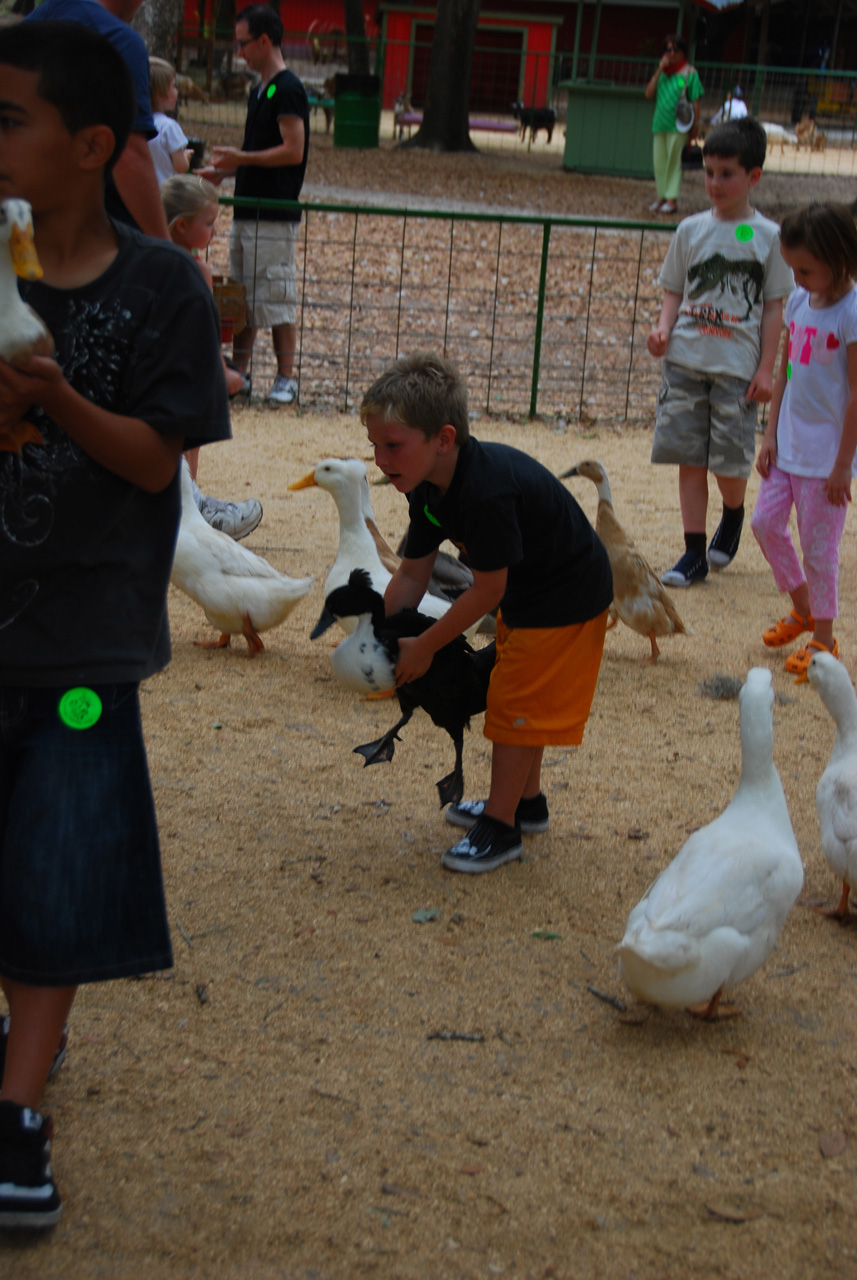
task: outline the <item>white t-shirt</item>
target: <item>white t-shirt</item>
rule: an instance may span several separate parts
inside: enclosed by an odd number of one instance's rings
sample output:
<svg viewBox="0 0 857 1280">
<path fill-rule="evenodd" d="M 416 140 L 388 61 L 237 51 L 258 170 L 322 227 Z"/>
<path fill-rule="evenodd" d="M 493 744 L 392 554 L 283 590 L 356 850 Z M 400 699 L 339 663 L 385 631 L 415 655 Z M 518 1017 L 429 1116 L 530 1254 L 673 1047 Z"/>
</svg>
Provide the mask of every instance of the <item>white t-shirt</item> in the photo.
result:
<svg viewBox="0 0 857 1280">
<path fill-rule="evenodd" d="M 726 101 L 723 105 L 711 118 L 711 124 L 715 125 L 728 120 L 742 118 L 748 116 L 748 110 L 745 103 L 741 98 L 733 97 Z"/>
<path fill-rule="evenodd" d="M 188 140 L 176 120 L 162 112 L 154 112 L 154 121 L 158 132 L 156 137 L 149 140 L 148 144 L 155 170 L 159 187 L 168 178 L 176 174 L 171 158 L 174 151 L 187 148 Z"/>
<path fill-rule="evenodd" d="M 788 296 L 794 287 L 792 273 L 780 253 L 778 225 L 755 211 L 745 221 L 720 221 L 711 210 L 683 219 L 673 236 L 659 278 L 660 286 L 683 297 L 668 344 L 666 360 L 705 375 L 727 375 L 745 379 L 749 383 L 757 369 L 761 352 L 760 330 L 764 303 Z"/>
<path fill-rule="evenodd" d="M 847 347 L 857 341 L 857 290 L 851 289 L 847 295 L 831 307 L 818 309 L 811 307 L 808 292 L 799 286 L 786 304 L 785 319 L 789 334 L 789 358 L 788 377 L 777 424 L 777 466 L 787 473 L 807 477 L 826 478 L 832 470 L 840 444 L 845 413 L 850 397 Z M 851 473 L 857 474 L 856 460 Z"/>
</svg>

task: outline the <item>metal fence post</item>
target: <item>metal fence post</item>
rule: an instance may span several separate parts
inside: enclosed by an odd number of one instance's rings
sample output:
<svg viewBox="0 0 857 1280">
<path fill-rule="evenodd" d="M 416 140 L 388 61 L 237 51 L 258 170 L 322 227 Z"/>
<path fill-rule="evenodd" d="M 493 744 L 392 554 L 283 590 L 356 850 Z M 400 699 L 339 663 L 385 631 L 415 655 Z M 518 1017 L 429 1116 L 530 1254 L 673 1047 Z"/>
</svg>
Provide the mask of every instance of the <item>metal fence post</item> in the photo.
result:
<svg viewBox="0 0 857 1280">
<path fill-rule="evenodd" d="M 545 300 L 551 226 L 551 222 L 546 220 L 543 224 L 543 235 L 539 287 L 534 345 L 532 382 L 529 414 L 530 418 L 536 417 L 537 410 L 538 387 Z"/>
</svg>

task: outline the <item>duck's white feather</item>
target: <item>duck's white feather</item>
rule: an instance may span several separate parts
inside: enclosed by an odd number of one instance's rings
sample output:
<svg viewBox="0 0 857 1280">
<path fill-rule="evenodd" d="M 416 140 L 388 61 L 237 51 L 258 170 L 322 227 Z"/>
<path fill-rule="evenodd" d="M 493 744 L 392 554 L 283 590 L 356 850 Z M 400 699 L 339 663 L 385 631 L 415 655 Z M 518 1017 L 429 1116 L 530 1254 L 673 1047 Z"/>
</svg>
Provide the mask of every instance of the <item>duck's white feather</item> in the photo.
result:
<svg viewBox="0 0 857 1280">
<path fill-rule="evenodd" d="M 209 622 L 223 634 L 243 634 L 248 616 L 254 632 L 260 632 L 273 628 L 283 621 L 303 596 L 312 589 L 313 577 L 294 579 L 280 572 L 264 559 L 209 525 L 200 513 L 194 499 L 189 468 L 183 458 L 181 467 L 182 513 L 171 577 L 172 582 L 199 604 Z"/>
<path fill-rule="evenodd" d="M 822 849 L 826 860 L 838 877 L 850 887 L 857 887 L 857 696 L 845 666 L 830 654 L 820 652 L 813 655 L 808 668 L 807 675 L 836 724 L 836 734 L 829 761 L 817 785 L 816 801 Z"/>
<path fill-rule="evenodd" d="M 723 813 L 710 824 L 692 833 L 677 855 L 630 913 L 624 937 L 618 947 L 620 972 L 631 993 L 642 1000 L 666 1007 L 680 1007 L 708 1001 L 721 989 L 734 986 L 758 969 L 772 950 L 803 883 L 803 869 L 780 780 L 773 762 L 773 686 L 769 670 L 751 669 L 741 693 L 740 710 L 742 769 L 737 792 Z"/>
<path fill-rule="evenodd" d="M 319 462 L 310 475 L 292 485 L 292 489 L 317 486 L 329 492 L 335 501 L 339 516 L 339 540 L 336 558 L 326 578 L 324 589 L 325 600 L 335 588 L 347 585 L 352 569 L 363 568 L 369 573 L 373 589 L 383 596 L 392 574 L 382 562 L 374 539 L 367 524 L 367 517 L 374 519 L 365 464 L 357 458 L 327 458 Z M 426 594 L 418 606 L 421 612 L 435 618 L 441 617 L 451 607 L 448 601 Z M 357 625 L 357 618 L 338 618 L 339 625 L 349 634 Z"/>
<path fill-rule="evenodd" d="M 6 199 L 0 205 L 0 357 L 10 363 L 25 361 L 31 354 L 52 354 L 54 347 L 53 340 L 45 324 L 33 309 L 21 299 L 18 288 L 17 274 L 13 261 L 11 242 L 14 235 L 32 243 L 33 231 L 31 209 L 27 202 L 19 199 Z M 33 265 L 31 278 L 37 278 L 41 272 L 33 249 Z"/>
</svg>

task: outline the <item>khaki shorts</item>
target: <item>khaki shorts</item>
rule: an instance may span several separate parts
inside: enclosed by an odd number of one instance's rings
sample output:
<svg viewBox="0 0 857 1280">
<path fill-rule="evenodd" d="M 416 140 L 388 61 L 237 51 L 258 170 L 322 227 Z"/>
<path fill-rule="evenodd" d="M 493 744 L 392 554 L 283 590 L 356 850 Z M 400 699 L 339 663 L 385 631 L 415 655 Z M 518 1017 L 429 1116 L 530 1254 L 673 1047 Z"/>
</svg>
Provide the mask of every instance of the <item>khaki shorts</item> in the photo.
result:
<svg viewBox="0 0 857 1280">
<path fill-rule="evenodd" d="M 490 680 L 483 736 L 495 742 L 525 746 L 580 745 L 591 707 L 603 650 L 608 615 L 606 611 L 588 622 L 555 628 L 509 628 L 498 616 L 497 635 L 497 655 Z"/>
<path fill-rule="evenodd" d="M 726 375 L 699 376 L 687 368 L 664 361 L 662 383 L 659 394 L 651 461 L 657 463 L 703 467 L 720 476 L 748 478 L 751 473 L 755 458 L 755 432 L 758 408 L 756 402 L 746 402 L 747 381 Z"/>
<path fill-rule="evenodd" d="M 243 282 L 246 292 L 248 327 L 267 328 L 296 323 L 297 288 L 296 283 L 296 247 L 301 223 L 240 221 L 233 221 L 229 252 L 229 269 L 231 278 Z"/>
</svg>

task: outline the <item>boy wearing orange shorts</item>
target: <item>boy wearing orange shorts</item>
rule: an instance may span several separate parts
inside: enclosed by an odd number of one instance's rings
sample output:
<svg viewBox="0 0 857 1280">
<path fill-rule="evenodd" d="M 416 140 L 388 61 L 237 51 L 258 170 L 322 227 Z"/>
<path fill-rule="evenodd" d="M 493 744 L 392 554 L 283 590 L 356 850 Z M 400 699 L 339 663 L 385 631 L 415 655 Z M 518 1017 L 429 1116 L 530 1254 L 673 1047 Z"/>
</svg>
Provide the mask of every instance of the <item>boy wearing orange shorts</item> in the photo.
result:
<svg viewBox="0 0 857 1280">
<path fill-rule="evenodd" d="M 404 556 L 386 591 L 387 614 L 417 605 L 427 588 L 439 546 L 448 537 L 466 556 L 474 581 L 443 616 L 420 636 L 401 639 L 395 679 L 399 685 L 424 675 L 437 651 L 499 605 L 497 656 L 489 687 L 484 733 L 493 743 L 490 794 L 485 801 L 463 802 L 448 809 L 446 820 L 469 831 L 441 857 L 445 868 L 468 873 L 488 872 L 522 855 L 522 832 L 545 831 L 549 812 L 539 781 L 544 747 L 580 744 L 597 682 L 613 587 L 608 555 L 578 503 L 551 472 L 523 452 L 505 445 L 481 442 L 470 436 L 466 388 L 454 364 L 428 352 L 397 360 L 365 393 L 360 412 L 379 467 L 398 491 L 408 495 L 410 527 Z"/>
</svg>

